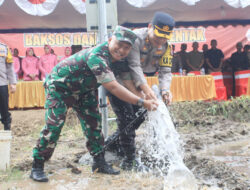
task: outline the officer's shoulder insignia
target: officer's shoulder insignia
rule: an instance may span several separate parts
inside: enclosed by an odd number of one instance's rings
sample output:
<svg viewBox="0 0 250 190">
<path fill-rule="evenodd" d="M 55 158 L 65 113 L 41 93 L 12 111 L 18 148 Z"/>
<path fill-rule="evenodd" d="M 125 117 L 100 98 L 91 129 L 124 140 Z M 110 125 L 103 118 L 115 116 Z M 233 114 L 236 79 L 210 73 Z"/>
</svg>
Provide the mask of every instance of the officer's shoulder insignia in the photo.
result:
<svg viewBox="0 0 250 190">
<path fill-rule="evenodd" d="M 5 44 L 1 43 L 0 44 L 0 56 L 6 57 L 8 52 L 7 46 Z"/>
</svg>

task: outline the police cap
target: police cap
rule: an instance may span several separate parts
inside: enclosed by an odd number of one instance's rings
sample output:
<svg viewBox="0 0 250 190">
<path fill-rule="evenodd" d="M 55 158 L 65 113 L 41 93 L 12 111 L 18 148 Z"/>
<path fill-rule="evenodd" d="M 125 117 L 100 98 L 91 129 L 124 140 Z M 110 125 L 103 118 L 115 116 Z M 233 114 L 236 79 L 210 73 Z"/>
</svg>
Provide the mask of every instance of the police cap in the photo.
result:
<svg viewBox="0 0 250 190">
<path fill-rule="evenodd" d="M 152 23 L 154 30 L 154 34 L 159 37 L 164 37 L 162 38 L 170 39 L 173 31 L 174 25 L 175 27 L 175 22 L 173 18 L 173 17 L 166 13 L 160 12 L 156 12 L 152 21 Z"/>
</svg>

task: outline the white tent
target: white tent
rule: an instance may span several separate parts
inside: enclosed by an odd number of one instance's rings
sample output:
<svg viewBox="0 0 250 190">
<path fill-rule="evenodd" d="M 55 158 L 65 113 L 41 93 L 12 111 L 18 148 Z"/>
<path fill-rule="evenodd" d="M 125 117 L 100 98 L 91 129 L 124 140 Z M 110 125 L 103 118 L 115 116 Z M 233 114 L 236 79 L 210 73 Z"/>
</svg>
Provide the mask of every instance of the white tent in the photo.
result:
<svg viewBox="0 0 250 190">
<path fill-rule="evenodd" d="M 211 23 L 221 22 L 250 23 L 250 0 L 132 0 L 117 0 L 118 24 L 123 24 L 128 23 L 137 25 L 141 23 L 147 24 L 152 18 L 155 11 L 162 11 L 171 14 L 177 22 L 177 24 L 185 24 L 187 21 L 190 25 L 196 22 L 204 22 L 211 21 Z M 83 8 L 76 10 L 80 6 L 84 6 L 85 0 L 40 0 L 37 2 L 48 2 L 49 5 L 43 6 L 35 5 L 35 8 L 31 9 L 32 7 L 22 5 L 22 3 L 32 2 L 36 2 L 36 0 L 0 0 L 0 31 L 5 32 L 5 30 L 20 29 L 81 29 L 86 28 L 86 16 Z M 48 14 L 45 16 L 35 16 L 31 15 L 32 10 L 37 15 Z M 39 9 L 44 9 L 46 13 L 44 13 Z M 82 10 L 82 14 L 78 12 Z M 145 7 L 139 7 L 141 6 L 147 6 Z"/>
</svg>

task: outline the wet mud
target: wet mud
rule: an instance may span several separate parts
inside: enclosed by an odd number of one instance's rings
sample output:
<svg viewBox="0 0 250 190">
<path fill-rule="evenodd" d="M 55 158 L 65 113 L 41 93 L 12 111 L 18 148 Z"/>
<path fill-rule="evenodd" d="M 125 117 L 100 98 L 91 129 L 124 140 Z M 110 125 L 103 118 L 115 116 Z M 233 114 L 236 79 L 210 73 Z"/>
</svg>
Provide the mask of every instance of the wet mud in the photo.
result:
<svg viewBox="0 0 250 190">
<path fill-rule="evenodd" d="M 196 178 L 200 189 L 245 190 L 250 189 L 250 141 L 250 99 L 240 99 L 225 103 L 219 102 L 196 102 L 176 103 L 172 104 L 169 108 L 173 121 L 182 141 L 185 152 L 184 162 L 188 168 L 192 171 Z M 56 149 L 50 161 L 46 163 L 45 170 L 49 175 L 50 180 L 49 183 L 37 183 L 29 179 L 32 160 L 32 151 L 44 122 L 44 109 L 37 110 L 11 110 L 13 120 L 12 127 L 11 166 L 8 172 L 0 172 L 0 190 L 8 190 L 59 189 L 107 189 L 111 190 L 134 189 L 164 189 L 164 179 L 151 173 L 129 172 L 121 171 L 121 174 L 117 176 L 111 176 L 93 173 L 92 174 L 90 162 L 83 165 L 78 162 L 81 157 L 88 154 L 85 145 L 85 140 L 78 121 L 73 111 L 68 112 L 67 120 Z M 144 130 L 142 126 L 137 132 L 137 142 L 144 141 L 140 138 Z M 115 167 L 119 169 L 119 157 L 116 162 Z M 110 126 L 110 133 L 115 130 L 115 126 Z"/>
</svg>

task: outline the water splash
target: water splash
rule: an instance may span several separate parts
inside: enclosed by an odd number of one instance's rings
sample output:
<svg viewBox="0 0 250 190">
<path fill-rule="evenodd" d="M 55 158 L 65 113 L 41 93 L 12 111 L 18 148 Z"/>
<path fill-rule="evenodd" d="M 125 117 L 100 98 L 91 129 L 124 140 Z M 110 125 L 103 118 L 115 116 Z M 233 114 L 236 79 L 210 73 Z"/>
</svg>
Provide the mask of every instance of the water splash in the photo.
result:
<svg viewBox="0 0 250 190">
<path fill-rule="evenodd" d="M 165 181 L 165 189 L 186 190 L 194 190 L 198 189 L 195 178 L 191 171 L 187 168 L 183 162 L 183 158 L 184 152 L 182 147 L 182 143 L 180 137 L 175 128 L 171 118 L 168 110 L 163 101 L 159 99 L 159 106 L 157 110 L 148 113 L 148 119 L 145 124 L 145 133 L 143 134 L 144 138 L 143 142 L 138 153 L 144 165 L 146 165 L 149 169 L 153 173 L 164 177 Z"/>
</svg>

